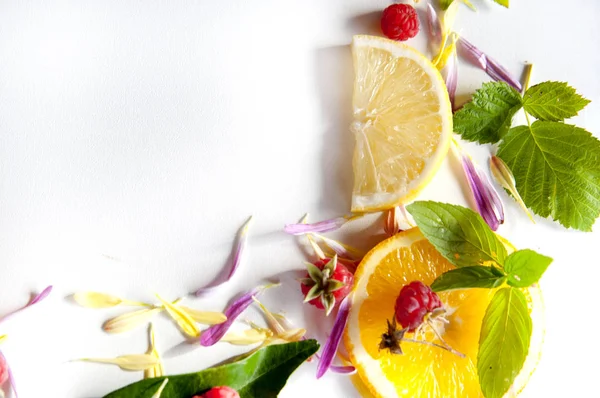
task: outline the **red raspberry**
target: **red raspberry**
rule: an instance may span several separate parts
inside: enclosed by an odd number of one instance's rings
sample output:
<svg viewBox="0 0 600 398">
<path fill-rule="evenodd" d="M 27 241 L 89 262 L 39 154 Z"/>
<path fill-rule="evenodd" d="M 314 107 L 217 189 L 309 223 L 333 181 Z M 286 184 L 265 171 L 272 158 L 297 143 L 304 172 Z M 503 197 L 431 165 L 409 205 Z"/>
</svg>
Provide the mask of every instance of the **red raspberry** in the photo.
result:
<svg viewBox="0 0 600 398">
<path fill-rule="evenodd" d="M 419 31 L 419 22 L 417 12 L 411 5 L 405 4 L 394 4 L 384 9 L 381 20 L 381 28 L 384 35 L 393 40 L 405 41 L 416 36 Z"/>
<path fill-rule="evenodd" d="M 2 355 L 0 355 L 0 391 L 2 386 L 6 381 L 7 381 L 9 377 L 8 372 L 8 365 Z"/>
<path fill-rule="evenodd" d="M 347 267 L 337 260 L 337 256 L 332 259 L 320 260 L 313 264 L 319 270 L 307 273 L 306 278 L 301 280 L 301 289 L 303 294 L 310 304 L 320 309 L 326 309 L 328 315 L 336 304 L 341 302 L 351 291 L 353 286 L 354 277 Z"/>
<path fill-rule="evenodd" d="M 403 286 L 396 300 L 395 307 L 395 312 L 396 320 L 401 324 L 403 328 L 408 328 L 408 332 L 414 332 L 423 322 L 425 314 L 443 306 L 437 294 L 431 290 L 428 286 L 419 281 L 413 281 L 407 285 Z"/>
<path fill-rule="evenodd" d="M 239 393 L 235 390 L 227 386 L 216 387 L 212 388 L 204 394 L 197 396 L 192 397 L 194 398 L 240 398 Z"/>
</svg>

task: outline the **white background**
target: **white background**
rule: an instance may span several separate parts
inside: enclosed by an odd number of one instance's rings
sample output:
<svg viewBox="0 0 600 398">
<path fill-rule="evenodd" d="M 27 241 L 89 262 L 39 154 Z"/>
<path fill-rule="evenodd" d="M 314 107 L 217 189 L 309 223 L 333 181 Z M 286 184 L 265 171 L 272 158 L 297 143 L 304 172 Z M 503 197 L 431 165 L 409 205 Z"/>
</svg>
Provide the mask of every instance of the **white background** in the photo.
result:
<svg viewBox="0 0 600 398">
<path fill-rule="evenodd" d="M 56 289 L 45 303 L 0 326 L 11 339 L 1 346 L 13 368 L 22 397 L 96 398 L 141 378 L 141 373 L 125 373 L 115 367 L 71 362 L 75 358 L 140 353 L 147 349 L 145 329 L 109 337 L 99 329 L 104 320 L 126 309 L 94 310 L 79 308 L 66 298 L 75 291 L 98 290 L 137 300 L 152 300 L 155 291 L 172 300 L 208 283 L 227 263 L 236 230 L 251 213 L 255 217 L 245 264 L 231 285 L 214 298 L 186 301 L 197 309 L 222 310 L 231 296 L 274 275 L 302 267 L 303 256 L 296 239 L 281 233 L 282 226 L 310 212 L 312 221 L 344 214 L 350 209 L 352 137 L 349 132 L 352 67 L 348 44 L 355 33 L 378 33 L 378 17 L 388 1 L 362 0 L 146 1 L 78 0 L 70 1 L 0 1 L 0 315 L 12 310 L 50 283 Z M 598 347 L 596 342 L 599 233 L 571 232 L 543 219 L 532 225 L 506 195 L 507 223 L 499 230 L 520 248 L 530 247 L 556 259 L 542 280 L 547 306 L 547 338 L 542 363 L 522 396 L 592 396 L 596 390 Z M 525 61 L 534 63 L 533 83 L 550 79 L 568 82 L 593 102 L 572 122 L 600 135 L 600 23 L 600 3 L 595 0 L 515 0 L 509 11 L 486 0 L 474 1 L 479 13 L 461 7 L 455 29 L 519 75 Z M 169 319 L 161 315 L 155 319 L 159 349 L 165 353 L 168 374 L 200 370 L 243 350 L 224 345 L 190 351 L 177 348 L 182 338 Z M 348 378 L 331 374 L 316 382 L 315 363 L 303 365 L 283 391 L 282 397 L 357 397 Z M 270 290 L 263 299 L 274 310 L 285 310 L 295 324 L 326 331 L 319 313 L 300 304 L 301 296 L 294 284 L 292 289 Z M 422 197 L 468 204 L 456 162 L 451 157 Z M 338 235 L 365 248 L 382 238 L 381 221 L 374 217 L 346 228 Z M 488 78 L 481 72 L 461 63 L 459 93 L 468 95 Z M 468 144 L 467 149 L 484 165 L 490 149 Z M 408 43 L 425 51 L 425 31 Z M 253 309 L 246 316 L 258 317 Z"/>
</svg>

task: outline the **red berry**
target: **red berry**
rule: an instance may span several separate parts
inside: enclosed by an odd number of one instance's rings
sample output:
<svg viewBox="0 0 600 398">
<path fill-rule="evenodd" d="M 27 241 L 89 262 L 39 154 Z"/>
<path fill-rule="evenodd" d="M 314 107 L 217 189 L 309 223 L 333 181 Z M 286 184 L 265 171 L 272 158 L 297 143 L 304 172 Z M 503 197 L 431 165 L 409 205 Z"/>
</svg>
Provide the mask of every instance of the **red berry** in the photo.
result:
<svg viewBox="0 0 600 398">
<path fill-rule="evenodd" d="M 411 5 L 405 4 L 394 4 L 384 9 L 381 20 L 381 28 L 384 35 L 391 39 L 396 40 L 405 41 L 416 36 L 419 31 L 419 22 L 417 12 Z"/>
<path fill-rule="evenodd" d="M 351 291 L 353 286 L 354 278 L 353 274 L 340 262 L 336 258 L 333 274 L 328 271 L 326 266 L 332 260 L 327 259 L 318 261 L 313 264 L 322 272 L 322 275 L 313 279 L 309 272 L 302 281 L 301 286 L 301 290 L 305 297 L 315 287 L 316 296 L 308 302 L 316 307 L 320 309 L 327 309 L 329 313 L 332 309 L 331 303 L 336 304 L 340 303 Z M 333 286 L 336 283 L 333 281 L 337 281 L 337 287 Z"/>
<path fill-rule="evenodd" d="M 7 381 L 9 377 L 8 372 L 8 365 L 5 360 L 3 356 L 0 355 L 0 391 L 2 386 L 6 381 Z"/>
<path fill-rule="evenodd" d="M 235 390 L 227 386 L 216 387 L 212 388 L 204 394 L 197 396 L 192 397 L 194 398 L 240 398 L 239 393 Z"/>
<path fill-rule="evenodd" d="M 425 315 L 442 306 L 442 304 L 437 294 L 431 290 L 428 286 L 419 281 L 413 281 L 407 285 L 403 286 L 396 300 L 395 307 L 395 313 L 396 319 L 404 328 L 408 328 L 408 332 L 414 332 L 423 322 Z"/>
</svg>

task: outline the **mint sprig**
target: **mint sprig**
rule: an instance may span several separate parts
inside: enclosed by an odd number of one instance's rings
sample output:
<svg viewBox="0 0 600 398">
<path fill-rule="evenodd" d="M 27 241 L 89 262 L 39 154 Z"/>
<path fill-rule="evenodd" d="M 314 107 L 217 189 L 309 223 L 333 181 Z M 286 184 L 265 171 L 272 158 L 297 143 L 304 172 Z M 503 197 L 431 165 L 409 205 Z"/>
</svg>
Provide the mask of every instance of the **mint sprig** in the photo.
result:
<svg viewBox="0 0 600 398">
<path fill-rule="evenodd" d="M 523 366 L 528 354 L 532 331 L 532 323 L 525 296 L 520 290 L 507 287 L 497 291 L 490 302 L 487 309 L 482 322 L 477 360 L 477 366 L 480 385 L 485 398 L 502 398 L 510 388 Z"/>
<path fill-rule="evenodd" d="M 507 164 L 515 178 L 517 190 L 526 206 L 541 217 L 549 217 L 566 227 L 589 231 L 600 214 L 600 141 L 582 128 L 567 124 L 563 120 L 577 115 L 589 102 L 564 82 L 544 82 L 528 88 L 523 97 L 504 82 L 485 83 L 474 95 L 473 99 L 454 115 L 454 128 L 465 140 L 483 143 L 499 143 L 498 157 Z M 513 116 L 522 107 L 527 116 L 528 124 L 511 128 Z M 529 116 L 538 118 L 532 125 L 529 121 Z"/>
<path fill-rule="evenodd" d="M 422 233 L 441 254 L 460 268 L 453 269 L 439 276 L 431 285 L 432 290 L 437 291 L 471 288 L 484 288 L 497 289 L 486 310 L 481 326 L 477 365 L 480 385 L 485 398 L 500 398 L 504 396 L 521 370 L 528 355 L 532 329 L 532 323 L 525 295 L 520 289 L 529 287 L 538 281 L 553 260 L 530 249 L 516 251 L 507 256 L 504 245 L 476 212 L 460 206 L 430 201 L 418 201 L 407 207 Z"/>
<path fill-rule="evenodd" d="M 502 265 L 507 254 L 505 247 L 489 227 L 480 215 L 465 207 L 430 201 L 420 201 L 410 204 L 407 208 L 423 234 L 447 260 L 458 267 L 481 265 L 491 262 Z"/>
<path fill-rule="evenodd" d="M 514 252 L 506 258 L 505 271 L 508 275 L 507 281 L 510 286 L 519 287 L 521 288 L 528 287 L 538 282 L 541 277 L 553 260 L 549 257 L 540 254 L 530 249 L 525 249 Z"/>
</svg>

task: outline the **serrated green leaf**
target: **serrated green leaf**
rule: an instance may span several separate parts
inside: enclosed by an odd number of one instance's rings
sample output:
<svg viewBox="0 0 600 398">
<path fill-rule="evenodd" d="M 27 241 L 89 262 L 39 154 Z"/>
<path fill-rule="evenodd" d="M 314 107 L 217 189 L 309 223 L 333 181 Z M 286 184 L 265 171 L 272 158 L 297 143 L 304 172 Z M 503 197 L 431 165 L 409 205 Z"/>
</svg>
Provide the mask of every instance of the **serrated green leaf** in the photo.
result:
<svg viewBox="0 0 600 398">
<path fill-rule="evenodd" d="M 430 201 L 417 201 L 406 207 L 424 235 L 446 259 L 458 267 L 481 265 L 490 261 L 503 265 L 507 253 L 505 247 L 481 217 L 481 216 L 470 209 L 460 206 Z"/>
<path fill-rule="evenodd" d="M 443 10 L 447 10 L 450 5 L 455 1 L 453 0 L 440 0 L 440 6 L 442 9 Z"/>
<path fill-rule="evenodd" d="M 508 256 L 505 263 L 505 270 L 508 274 L 508 284 L 512 286 L 524 288 L 538 282 L 541 277 L 553 260 L 552 258 L 540 254 L 530 249 L 523 249 L 515 252 Z"/>
<path fill-rule="evenodd" d="M 499 4 L 507 8 L 509 8 L 509 0 L 492 0 L 495 2 L 498 4 Z"/>
<path fill-rule="evenodd" d="M 431 285 L 431 289 L 436 292 L 458 289 L 473 288 L 495 288 L 500 286 L 506 281 L 506 277 L 501 270 L 494 267 L 484 266 L 468 266 L 470 267 L 457 268 L 444 273 L 435 279 Z"/>
<path fill-rule="evenodd" d="M 564 82 L 553 82 L 549 81 L 538 84 L 529 88 L 526 92 L 523 99 L 523 106 L 526 112 L 540 120 L 549 121 L 559 121 L 576 116 L 590 101 L 577 94 L 576 90 Z"/>
<path fill-rule="evenodd" d="M 454 115 L 454 131 L 460 134 L 465 140 L 483 143 L 497 143 L 511 127 L 513 117 L 522 105 L 522 99 L 519 93 L 514 89 L 504 82 L 490 82 L 484 83 L 482 87 L 474 93 L 472 100 L 466 104 L 458 111 Z"/>
<path fill-rule="evenodd" d="M 212 387 L 225 385 L 231 387 L 239 392 L 241 398 L 276 398 L 295 369 L 317 352 L 319 345 L 314 339 L 297 342 L 268 346 L 242 360 L 195 373 L 167 376 L 169 380 L 162 393 L 161 398 L 189 398 L 203 393 Z M 137 382 L 106 395 L 105 398 L 151 398 L 166 377 L 158 377 Z"/>
<path fill-rule="evenodd" d="M 507 287 L 497 291 L 490 302 L 483 318 L 478 351 L 477 364 L 480 385 L 485 398 L 502 398 L 508 390 L 521 370 L 528 354 L 532 328 L 532 322 L 528 310 L 526 298 L 522 292 L 514 288 Z"/>
<path fill-rule="evenodd" d="M 571 125 L 555 122 L 536 121 L 530 126 L 519 126 L 511 129 L 499 147 L 498 156 L 503 159 L 512 171 L 516 181 L 516 187 L 526 205 L 535 213 L 543 217 L 551 217 L 566 227 L 570 227 L 589 232 L 600 212 L 600 141 L 585 130 Z"/>
</svg>

